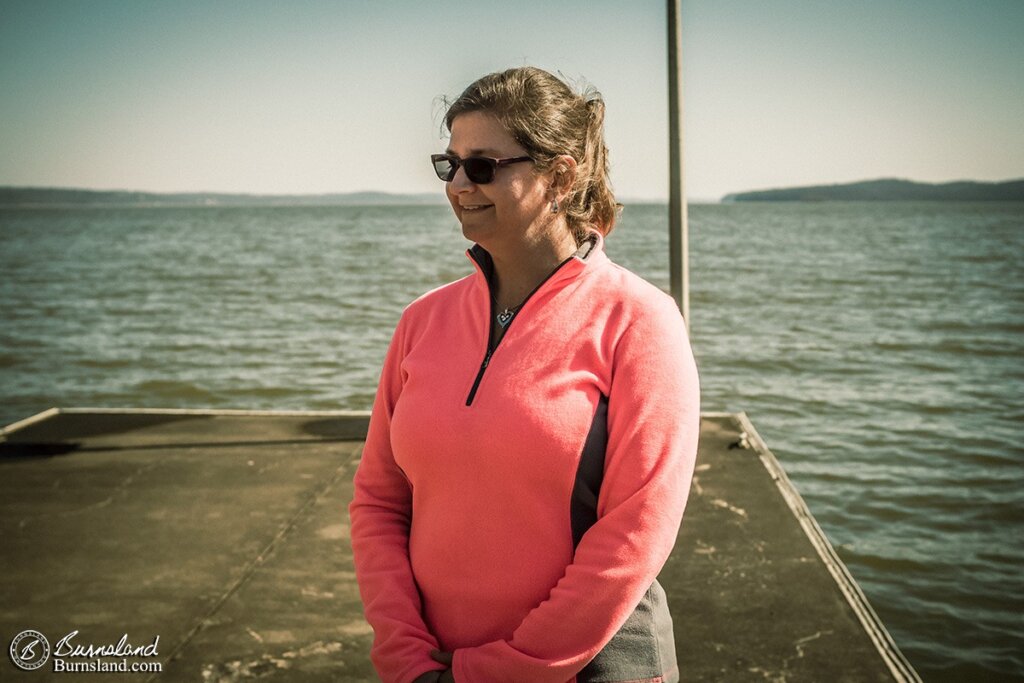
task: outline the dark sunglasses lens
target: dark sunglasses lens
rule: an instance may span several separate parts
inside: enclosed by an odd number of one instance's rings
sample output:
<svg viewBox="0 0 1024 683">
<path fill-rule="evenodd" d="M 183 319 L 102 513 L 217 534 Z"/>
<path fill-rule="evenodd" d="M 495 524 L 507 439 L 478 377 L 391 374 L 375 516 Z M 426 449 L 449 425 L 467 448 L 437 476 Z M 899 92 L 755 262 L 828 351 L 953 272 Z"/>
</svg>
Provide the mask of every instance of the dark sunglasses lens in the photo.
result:
<svg viewBox="0 0 1024 683">
<path fill-rule="evenodd" d="M 471 157 L 463 160 L 462 164 L 468 178 L 472 182 L 476 184 L 483 184 L 490 183 L 494 177 L 495 168 L 488 160 L 480 157 Z"/>
<path fill-rule="evenodd" d="M 442 181 L 449 182 L 453 179 L 455 171 L 457 167 L 451 160 L 449 157 L 440 157 L 434 159 L 433 162 L 434 168 L 437 175 Z"/>
</svg>

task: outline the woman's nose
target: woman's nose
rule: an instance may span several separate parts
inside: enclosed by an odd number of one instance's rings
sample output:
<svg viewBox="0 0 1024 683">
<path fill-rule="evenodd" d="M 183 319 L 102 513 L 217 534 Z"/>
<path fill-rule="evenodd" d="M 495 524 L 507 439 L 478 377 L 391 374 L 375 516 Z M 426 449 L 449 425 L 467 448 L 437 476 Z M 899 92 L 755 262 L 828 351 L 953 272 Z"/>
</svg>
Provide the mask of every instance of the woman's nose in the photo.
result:
<svg viewBox="0 0 1024 683">
<path fill-rule="evenodd" d="M 457 169 L 450 183 L 451 191 L 455 193 L 472 191 L 476 185 L 469 180 L 463 167 L 460 165 Z"/>
</svg>

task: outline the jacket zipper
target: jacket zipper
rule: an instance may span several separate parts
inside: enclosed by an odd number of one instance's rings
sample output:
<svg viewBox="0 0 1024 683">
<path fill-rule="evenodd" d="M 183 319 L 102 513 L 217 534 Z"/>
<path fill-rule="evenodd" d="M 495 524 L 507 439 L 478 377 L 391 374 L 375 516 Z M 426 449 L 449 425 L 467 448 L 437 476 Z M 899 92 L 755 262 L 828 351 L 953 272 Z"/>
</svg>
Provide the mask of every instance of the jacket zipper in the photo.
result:
<svg viewBox="0 0 1024 683">
<path fill-rule="evenodd" d="M 491 308 L 490 325 L 488 333 L 487 350 L 466 401 L 466 406 L 470 406 L 476 394 L 484 373 L 489 364 L 491 358 L 498 345 L 491 346 L 491 340 L 494 336 L 493 326 L 495 317 L 493 300 L 492 299 Z M 512 325 L 515 315 L 513 319 L 509 321 L 508 325 Z"/>
<path fill-rule="evenodd" d="M 575 254 L 564 260 L 540 283 L 526 297 L 506 325 L 504 333 L 492 346 L 491 340 L 494 336 L 494 328 L 496 317 L 494 309 L 496 304 L 493 296 L 489 296 L 490 300 L 490 313 L 486 352 L 466 401 L 466 406 L 471 406 L 483 377 L 492 357 L 498 346 L 508 333 L 510 327 L 532 296 L 564 266 L 574 258 Z M 486 277 L 489 295 L 491 286 Z"/>
</svg>

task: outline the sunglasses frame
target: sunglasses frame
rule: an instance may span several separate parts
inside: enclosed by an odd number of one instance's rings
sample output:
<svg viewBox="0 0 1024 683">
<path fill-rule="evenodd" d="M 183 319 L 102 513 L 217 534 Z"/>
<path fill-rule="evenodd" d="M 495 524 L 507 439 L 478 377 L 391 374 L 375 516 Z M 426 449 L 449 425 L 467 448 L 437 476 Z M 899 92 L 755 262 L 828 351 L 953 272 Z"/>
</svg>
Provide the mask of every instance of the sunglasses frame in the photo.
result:
<svg viewBox="0 0 1024 683">
<path fill-rule="evenodd" d="M 475 179 L 466 173 L 468 179 L 474 184 L 480 185 L 493 182 L 497 169 L 512 164 L 527 161 L 534 161 L 532 157 L 526 156 L 514 157 L 499 159 L 475 155 L 467 157 L 463 159 L 451 154 L 432 154 L 430 160 L 439 179 L 445 182 L 452 182 L 459 168 L 467 162 L 483 161 L 489 169 L 489 176 L 484 180 Z M 439 161 L 446 161 L 452 166 L 447 176 L 443 176 L 437 166 Z"/>
</svg>

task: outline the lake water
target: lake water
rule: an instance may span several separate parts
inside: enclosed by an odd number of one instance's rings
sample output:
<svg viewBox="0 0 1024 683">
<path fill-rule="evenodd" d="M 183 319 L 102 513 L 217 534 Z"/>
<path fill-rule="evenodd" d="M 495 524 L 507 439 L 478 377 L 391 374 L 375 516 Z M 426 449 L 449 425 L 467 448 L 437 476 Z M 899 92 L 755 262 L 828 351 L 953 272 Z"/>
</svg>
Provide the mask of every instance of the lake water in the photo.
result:
<svg viewBox="0 0 1024 683">
<path fill-rule="evenodd" d="M 702 379 L 704 411 L 746 411 L 779 459 L 905 654 L 928 681 L 1019 680 L 1024 676 L 1024 326 L 1024 205 L 1020 204 L 713 204 L 691 206 L 692 335 Z M 383 355 L 401 308 L 421 292 L 471 272 L 460 231 L 446 206 L 412 207 L 111 208 L 0 210 L 0 423 L 6 424 L 52 406 L 290 409 L 369 409 Z M 611 258 L 667 289 L 666 207 L 657 205 L 628 206 L 606 246 Z"/>
</svg>

